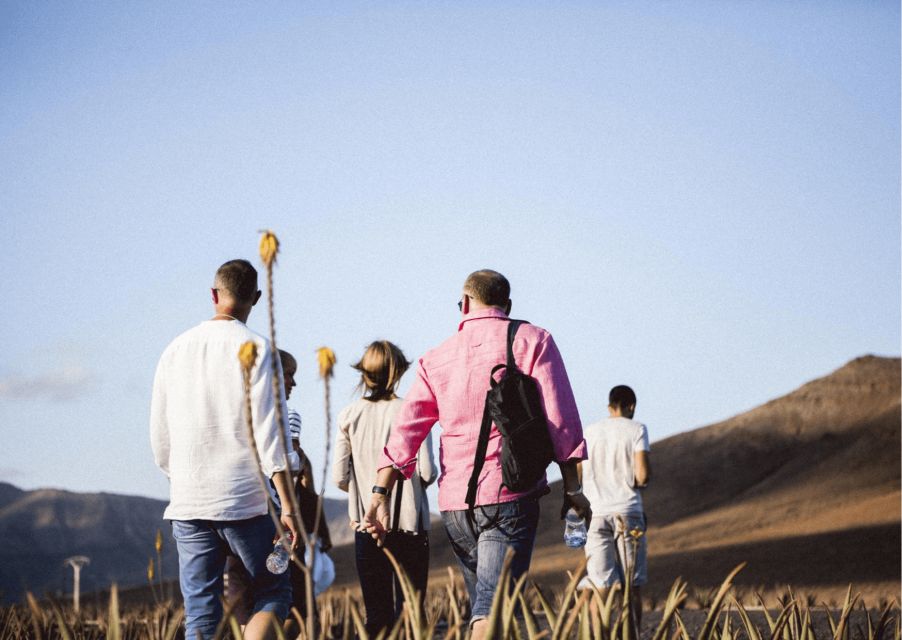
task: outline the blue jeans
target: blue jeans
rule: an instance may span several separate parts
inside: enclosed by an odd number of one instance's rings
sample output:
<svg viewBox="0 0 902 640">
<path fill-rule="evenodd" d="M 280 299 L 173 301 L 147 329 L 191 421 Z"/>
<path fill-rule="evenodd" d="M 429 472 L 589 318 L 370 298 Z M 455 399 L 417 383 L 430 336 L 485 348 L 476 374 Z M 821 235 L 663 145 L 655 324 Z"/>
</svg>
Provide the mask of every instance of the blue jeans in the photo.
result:
<svg viewBox="0 0 902 640">
<path fill-rule="evenodd" d="M 471 519 L 467 510 L 444 511 L 441 515 L 450 541 L 461 568 L 471 603 L 471 620 L 475 621 L 488 616 L 497 586 L 504 558 L 509 547 L 515 550 L 510 570 L 513 583 L 528 570 L 536 534 L 539 514 L 538 498 L 523 498 L 512 502 L 476 507 Z"/>
<path fill-rule="evenodd" d="M 251 592 L 255 598 L 252 614 L 262 611 L 273 612 L 283 620 L 288 614 L 291 598 L 288 574 L 274 575 L 265 566 L 266 558 L 273 549 L 274 525 L 268 515 L 264 515 L 240 521 L 172 520 L 172 529 L 179 557 L 180 586 L 184 600 L 186 639 L 193 640 L 200 634 L 204 639 L 212 637 L 222 617 L 223 575 L 228 550 L 240 559 L 251 577 Z"/>
</svg>

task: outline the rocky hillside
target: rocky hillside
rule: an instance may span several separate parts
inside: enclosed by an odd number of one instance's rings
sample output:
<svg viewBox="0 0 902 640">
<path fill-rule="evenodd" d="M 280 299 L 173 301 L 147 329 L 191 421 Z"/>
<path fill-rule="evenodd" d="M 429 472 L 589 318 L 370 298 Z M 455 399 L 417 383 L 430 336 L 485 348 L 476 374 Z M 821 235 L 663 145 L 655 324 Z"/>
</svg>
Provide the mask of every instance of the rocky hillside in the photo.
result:
<svg viewBox="0 0 902 640">
<path fill-rule="evenodd" d="M 898 594 L 900 579 L 900 359 L 866 356 L 769 403 L 720 423 L 676 435 L 652 444 L 652 481 L 644 496 L 649 524 L 650 594 L 662 597 L 678 575 L 697 585 L 717 585 L 730 569 L 744 560 L 750 562 L 737 581 L 756 588 L 788 583 L 820 593 L 843 588 L 852 581 L 858 587 L 871 585 L 881 593 Z M 566 580 L 566 571 L 575 567 L 583 556 L 561 544 L 562 527 L 558 517 L 562 490 L 557 484 L 543 501 L 532 575 L 547 585 Z M 442 566 L 454 563 L 447 539 L 439 525 L 432 537 L 434 579 L 443 580 Z M 353 583 L 355 578 L 351 554 L 339 555 L 340 576 Z M 654 441 L 654 425 L 648 425 Z"/>
<path fill-rule="evenodd" d="M 175 578 L 177 574 L 177 558 L 167 523 L 161 518 L 167 502 L 148 498 L 101 493 L 85 494 L 49 489 L 24 491 L 6 483 L 0 483 L 0 596 L 4 602 L 19 601 L 26 589 L 39 594 L 71 591 L 71 569 L 64 568 L 63 561 L 74 554 L 90 557 L 90 564 L 82 572 L 82 588 L 85 593 L 108 588 L 113 581 L 123 586 L 146 584 L 146 567 L 151 556 L 155 556 L 154 539 L 158 528 L 164 532 L 163 571 L 165 577 Z M 325 511 L 337 543 L 349 541 L 351 533 L 346 524 L 347 516 L 345 501 L 326 499 Z"/>
<path fill-rule="evenodd" d="M 900 359 L 865 356 L 776 400 L 722 422 L 652 443 L 652 482 L 644 497 L 649 522 L 650 584 L 646 594 L 661 598 L 678 575 L 701 587 L 718 584 L 731 567 L 745 560 L 749 563 L 736 582 L 749 588 L 765 589 L 788 583 L 826 599 L 851 582 L 868 593 L 899 597 L 900 571 Z M 18 600 L 26 587 L 38 593 L 70 590 L 70 572 L 62 570 L 62 561 L 70 555 L 88 555 L 93 563 L 82 573 L 85 592 L 107 588 L 113 580 L 124 586 L 144 584 L 146 566 L 165 505 L 163 501 L 107 494 L 77 494 L 53 490 L 25 491 L 0 482 L 0 588 L 6 601 Z M 558 517 L 561 489 L 556 485 L 545 499 L 531 575 L 549 587 L 566 579 L 566 571 L 577 565 L 582 554 L 563 547 Z M 440 523 L 436 523 L 431 539 L 434 582 L 442 582 L 454 560 Z M 336 542 L 350 538 L 344 501 L 327 500 L 326 510 Z M 349 546 L 334 550 L 339 584 L 356 584 L 353 548 Z M 166 537 L 164 575 L 175 578 L 177 564 L 171 538 Z"/>
<path fill-rule="evenodd" d="M 737 581 L 750 587 L 772 587 L 788 583 L 821 594 L 841 592 L 850 582 L 878 593 L 898 594 L 900 583 L 900 463 L 900 359 L 866 356 L 852 361 L 836 371 L 771 402 L 717 424 L 673 436 L 652 444 L 652 481 L 643 498 L 649 522 L 650 578 L 658 591 L 664 592 L 678 575 L 697 585 L 715 585 L 732 567 L 745 560 L 749 563 Z M 568 555 L 560 543 L 560 526 L 547 508 L 535 568 L 553 572 Z"/>
</svg>

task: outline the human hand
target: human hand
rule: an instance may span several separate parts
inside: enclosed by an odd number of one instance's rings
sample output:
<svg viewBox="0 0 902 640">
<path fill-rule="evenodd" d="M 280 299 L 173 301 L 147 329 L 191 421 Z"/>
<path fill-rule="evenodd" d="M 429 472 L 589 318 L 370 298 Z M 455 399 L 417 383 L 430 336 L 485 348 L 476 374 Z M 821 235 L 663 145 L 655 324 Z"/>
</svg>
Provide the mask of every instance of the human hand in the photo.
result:
<svg viewBox="0 0 902 640">
<path fill-rule="evenodd" d="M 362 525 L 362 529 L 373 537 L 376 541 L 378 546 L 382 546 L 388 529 L 390 520 L 387 497 L 385 495 L 374 493 L 371 500 L 370 506 L 363 519 Z"/>
<path fill-rule="evenodd" d="M 291 538 L 291 547 L 292 551 L 296 550 L 299 544 L 300 537 L 298 533 L 296 519 L 294 515 L 286 512 L 283 512 L 280 517 L 280 521 L 285 531 Z"/>
<path fill-rule="evenodd" d="M 591 521 L 592 515 L 590 503 L 584 494 L 581 492 L 575 495 L 565 495 L 565 508 L 563 513 L 566 513 L 567 508 L 573 508 L 575 512 L 587 522 Z"/>
</svg>

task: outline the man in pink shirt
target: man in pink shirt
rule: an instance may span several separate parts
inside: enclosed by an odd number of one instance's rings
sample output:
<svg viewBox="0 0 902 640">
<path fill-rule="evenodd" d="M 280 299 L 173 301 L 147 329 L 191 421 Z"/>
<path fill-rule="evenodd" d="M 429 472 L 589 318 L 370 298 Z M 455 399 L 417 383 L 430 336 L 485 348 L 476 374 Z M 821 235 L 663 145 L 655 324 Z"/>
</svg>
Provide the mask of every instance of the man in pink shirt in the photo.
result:
<svg viewBox="0 0 902 640">
<path fill-rule="evenodd" d="M 528 570 L 538 521 L 538 499 L 549 491 L 544 476 L 533 489 L 515 493 L 502 485 L 501 434 L 493 424 L 476 493 L 475 509 L 468 511 L 466 500 L 469 479 L 473 471 L 486 394 L 492 367 L 506 361 L 508 317 L 511 307 L 509 282 L 502 274 L 486 269 L 469 274 L 458 306 L 463 314 L 457 333 L 421 358 L 414 382 L 395 421 L 381 461 L 364 525 L 375 538 L 384 537 L 389 517 L 389 493 L 399 475 L 409 478 L 415 469 L 418 449 L 435 423 L 441 422 L 439 504 L 445 527 L 459 561 L 470 596 L 474 639 L 483 637 L 502 562 L 509 546 L 514 550 L 512 573 L 515 580 Z M 536 379 L 556 459 L 562 472 L 567 502 L 586 518 L 590 515 L 589 504 L 582 493 L 576 464 L 587 456 L 580 419 L 563 361 L 550 333 L 527 323 L 519 328 L 512 346 L 515 360 L 520 370 Z"/>
</svg>

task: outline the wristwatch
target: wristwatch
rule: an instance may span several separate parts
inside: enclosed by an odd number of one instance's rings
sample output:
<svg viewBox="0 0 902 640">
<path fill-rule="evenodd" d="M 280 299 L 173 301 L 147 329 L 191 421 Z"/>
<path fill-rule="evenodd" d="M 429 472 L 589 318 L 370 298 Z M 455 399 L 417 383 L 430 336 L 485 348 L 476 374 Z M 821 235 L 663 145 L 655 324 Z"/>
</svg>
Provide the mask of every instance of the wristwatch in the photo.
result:
<svg viewBox="0 0 902 640">
<path fill-rule="evenodd" d="M 387 488 L 382 486 L 374 485 L 372 489 L 372 493 L 379 494 L 385 496 L 387 496 L 388 492 Z"/>
<path fill-rule="evenodd" d="M 569 497 L 574 497 L 583 493 L 582 487 L 581 486 L 576 489 L 577 490 L 571 491 L 566 491 L 565 489 L 565 494 Z"/>
</svg>

